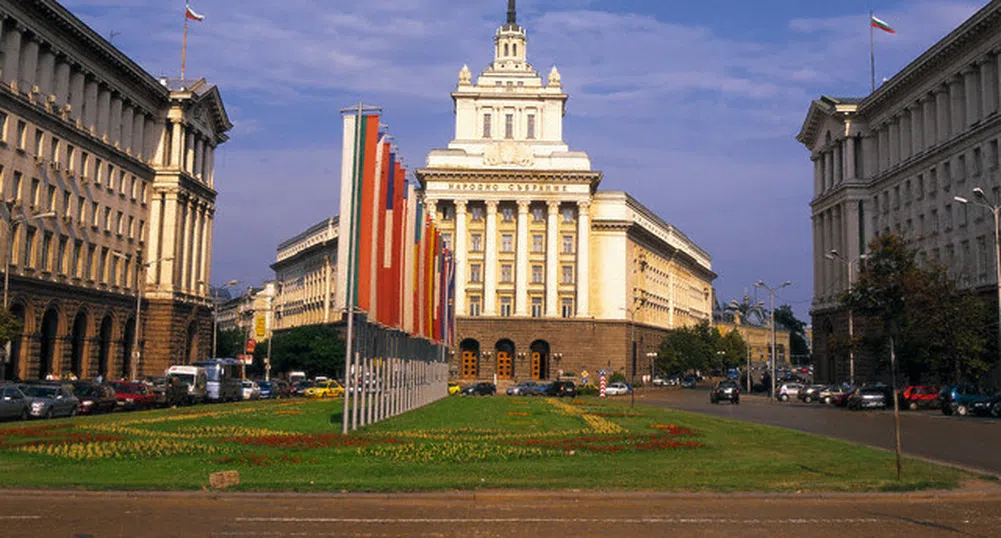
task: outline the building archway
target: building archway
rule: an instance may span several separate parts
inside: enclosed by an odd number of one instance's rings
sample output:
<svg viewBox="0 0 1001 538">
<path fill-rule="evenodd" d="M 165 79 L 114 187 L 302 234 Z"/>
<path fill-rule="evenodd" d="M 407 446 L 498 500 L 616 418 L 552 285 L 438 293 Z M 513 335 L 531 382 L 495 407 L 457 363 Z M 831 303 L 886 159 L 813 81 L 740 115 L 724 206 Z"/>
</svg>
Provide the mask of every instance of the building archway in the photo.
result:
<svg viewBox="0 0 1001 538">
<path fill-rule="evenodd" d="M 11 340 L 10 351 L 10 355 L 5 366 L 5 375 L 4 379 L 10 380 L 19 379 L 20 373 L 20 365 L 23 336 L 25 332 L 25 327 L 26 313 L 24 305 L 20 304 L 15 304 L 11 306 L 10 311 L 15 320 L 19 323 L 20 329 L 17 335 Z"/>
<path fill-rule="evenodd" d="M 43 379 L 54 372 L 54 368 L 59 367 L 55 364 L 56 354 L 56 345 L 59 328 L 59 319 L 58 312 L 53 308 L 49 308 L 45 313 L 43 317 L 39 332 L 40 352 L 40 359 L 38 377 Z"/>
<path fill-rule="evenodd" d="M 461 359 L 461 377 L 464 379 L 477 379 L 479 375 L 480 344 L 476 339 L 465 339 L 460 343 Z"/>
<path fill-rule="evenodd" d="M 549 378 L 550 357 L 550 346 L 548 342 L 543 340 L 536 340 L 530 346 L 530 366 L 532 379 L 539 380 L 544 380 Z"/>
<path fill-rule="evenodd" d="M 516 348 L 513 342 L 509 339 L 502 339 L 497 342 L 495 346 L 496 362 L 496 371 L 498 379 L 512 379 L 515 374 L 514 362 Z"/>
<path fill-rule="evenodd" d="M 87 336 L 87 317 L 86 313 L 81 311 L 76 315 L 73 326 L 71 338 L 70 371 L 78 378 L 83 379 L 84 375 L 83 366 L 83 361 Z"/>
<path fill-rule="evenodd" d="M 197 359 L 198 343 L 197 335 L 198 331 L 197 321 L 192 321 L 188 326 L 186 342 L 186 360 L 185 364 L 191 364 Z"/>
<path fill-rule="evenodd" d="M 132 379 L 133 362 L 134 360 L 133 345 L 135 333 L 135 318 L 129 318 L 126 323 L 124 329 L 124 333 L 122 345 L 121 378 L 126 379 Z"/>
<path fill-rule="evenodd" d="M 103 378 L 107 379 L 110 371 L 110 364 L 113 324 L 112 316 L 108 315 L 102 321 L 100 328 L 98 342 L 98 374 Z"/>
</svg>

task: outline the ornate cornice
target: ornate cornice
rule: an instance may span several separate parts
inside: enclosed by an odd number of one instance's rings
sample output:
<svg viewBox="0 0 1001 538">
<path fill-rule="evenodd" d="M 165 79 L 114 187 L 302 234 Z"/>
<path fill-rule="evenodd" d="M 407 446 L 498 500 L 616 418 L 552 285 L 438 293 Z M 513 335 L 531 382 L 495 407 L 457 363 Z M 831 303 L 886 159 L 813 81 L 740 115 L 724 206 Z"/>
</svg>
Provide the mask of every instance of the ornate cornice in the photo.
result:
<svg viewBox="0 0 1001 538">
<path fill-rule="evenodd" d="M 440 169 L 431 169 L 426 168 L 416 170 L 416 175 L 423 188 L 428 181 L 467 181 L 490 182 L 494 181 L 531 183 L 541 181 L 572 183 L 589 183 L 596 187 L 603 177 L 603 173 L 598 171 L 548 170 L 499 170 L 464 168 Z"/>
</svg>

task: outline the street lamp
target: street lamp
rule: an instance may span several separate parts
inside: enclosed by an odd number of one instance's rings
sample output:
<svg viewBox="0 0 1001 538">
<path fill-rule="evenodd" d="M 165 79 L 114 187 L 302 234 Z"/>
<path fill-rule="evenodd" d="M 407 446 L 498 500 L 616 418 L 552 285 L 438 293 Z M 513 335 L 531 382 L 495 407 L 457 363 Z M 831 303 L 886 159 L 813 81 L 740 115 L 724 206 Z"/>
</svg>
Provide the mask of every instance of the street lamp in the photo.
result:
<svg viewBox="0 0 1001 538">
<path fill-rule="evenodd" d="M 166 257 L 145 263 L 142 262 L 141 253 L 137 252 L 136 256 L 137 266 L 136 276 L 137 280 L 136 285 L 136 315 L 132 346 L 133 346 L 133 360 L 131 366 L 130 378 L 133 382 L 137 380 L 137 369 L 141 356 L 141 352 L 139 347 L 141 322 L 141 311 L 142 293 L 145 282 L 147 278 L 147 272 L 148 268 L 161 262 L 173 260 L 173 257 Z M 120 252 L 114 251 L 111 253 L 116 257 L 124 260 L 128 260 L 126 256 Z"/>
<path fill-rule="evenodd" d="M 974 197 L 973 204 L 980 206 L 991 211 L 994 219 L 995 257 L 997 276 L 998 312 L 999 319 L 998 342 L 998 351 L 1001 355 L 1001 236 L 999 230 L 999 211 L 1001 211 L 1001 200 L 996 200 L 992 203 L 985 194 L 982 188 L 978 187 L 973 189 Z M 954 200 L 963 204 L 968 204 L 971 200 L 955 195 Z"/>
<path fill-rule="evenodd" d="M 39 214 L 29 215 L 25 215 L 15 218 L 12 215 L 16 200 L 3 201 L 6 212 L 6 218 L 1 221 L 5 229 L 5 236 L 7 240 L 6 253 L 4 264 L 3 303 L 4 312 L 8 310 L 9 270 L 10 260 L 13 255 L 13 241 L 11 235 L 11 231 L 14 224 L 21 224 L 33 220 L 45 218 L 55 217 L 56 213 L 51 211 Z M 2 365 L 0 365 L 0 380 L 5 380 L 7 365 L 11 359 L 10 355 L 12 341 L 8 340 L 5 345 L 5 351 Z"/>
<path fill-rule="evenodd" d="M 752 394 L 751 363 L 750 326 L 745 331 L 746 368 L 747 388 L 747 393 Z M 754 310 L 758 311 L 760 320 L 760 309 L 764 306 L 763 302 L 759 301 L 746 310 L 747 314 Z M 735 300 L 731 300 L 730 307 L 731 310 L 740 310 L 742 305 Z M 747 294 L 745 290 L 744 304 L 749 304 Z M 745 323 L 745 316 L 739 320 L 741 324 Z"/>
<path fill-rule="evenodd" d="M 770 395 L 773 399 L 775 395 L 775 386 L 776 382 L 775 375 L 777 354 L 776 351 L 776 330 L 774 316 L 774 306 L 775 292 L 783 288 L 792 285 L 791 281 L 786 281 L 780 286 L 773 288 L 767 285 L 762 279 L 754 284 L 757 287 L 768 289 L 770 299 L 770 306 L 771 344 L 771 391 Z"/>
<path fill-rule="evenodd" d="M 212 358 L 217 358 L 217 332 L 218 334 L 217 325 L 218 312 L 219 294 L 219 290 L 239 284 L 237 280 L 230 280 L 221 286 L 214 288 L 213 317 L 213 333 Z"/>
<path fill-rule="evenodd" d="M 851 293 L 853 289 L 853 268 L 855 262 L 865 259 L 868 256 L 864 254 L 855 259 L 850 260 L 841 255 L 837 250 L 832 250 L 824 256 L 829 260 L 834 261 L 839 261 L 845 264 L 847 268 L 848 286 L 848 292 Z M 853 337 L 853 310 L 849 306 L 848 312 L 849 350 L 850 384 L 855 386 L 854 340 Z"/>
</svg>

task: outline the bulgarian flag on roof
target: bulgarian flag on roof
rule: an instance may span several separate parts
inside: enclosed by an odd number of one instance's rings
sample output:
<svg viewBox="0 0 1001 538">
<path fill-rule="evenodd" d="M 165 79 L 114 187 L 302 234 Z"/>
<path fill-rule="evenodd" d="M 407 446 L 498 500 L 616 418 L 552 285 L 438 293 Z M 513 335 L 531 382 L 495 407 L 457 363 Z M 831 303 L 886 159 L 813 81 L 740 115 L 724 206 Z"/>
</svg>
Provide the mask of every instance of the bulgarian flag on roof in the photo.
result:
<svg viewBox="0 0 1001 538">
<path fill-rule="evenodd" d="M 896 33 L 895 31 L 889 24 L 871 14 L 871 26 L 882 30 L 892 34 Z"/>
<path fill-rule="evenodd" d="M 186 4 L 186 18 L 191 19 L 197 21 L 203 21 L 206 16 L 199 14 L 193 10 L 190 6 Z"/>
</svg>

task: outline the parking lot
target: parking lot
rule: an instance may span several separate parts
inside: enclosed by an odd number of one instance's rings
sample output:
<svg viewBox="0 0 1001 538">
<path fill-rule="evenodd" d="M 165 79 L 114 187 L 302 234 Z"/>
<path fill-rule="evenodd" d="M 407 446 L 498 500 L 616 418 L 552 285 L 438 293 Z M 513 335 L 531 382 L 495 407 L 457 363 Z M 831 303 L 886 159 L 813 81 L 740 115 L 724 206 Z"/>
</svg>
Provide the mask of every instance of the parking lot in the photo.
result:
<svg viewBox="0 0 1001 538">
<path fill-rule="evenodd" d="M 778 426 L 859 443 L 889 450 L 894 449 L 893 410 L 851 411 L 816 403 L 806 404 L 796 400 L 777 402 L 760 395 L 742 395 L 741 405 L 711 404 L 708 397 L 709 388 L 709 384 L 693 389 L 659 388 L 643 389 L 637 392 L 637 401 L 687 411 L 756 423 Z M 998 450 L 1001 445 L 1001 420 L 993 418 L 946 416 L 934 408 L 916 411 L 901 411 L 901 430 L 903 451 L 908 455 L 926 458 L 1001 475 L 1001 460 L 998 456 Z"/>
</svg>

